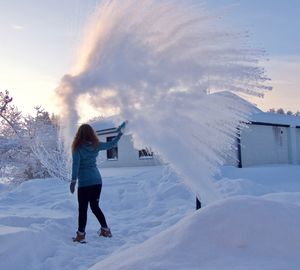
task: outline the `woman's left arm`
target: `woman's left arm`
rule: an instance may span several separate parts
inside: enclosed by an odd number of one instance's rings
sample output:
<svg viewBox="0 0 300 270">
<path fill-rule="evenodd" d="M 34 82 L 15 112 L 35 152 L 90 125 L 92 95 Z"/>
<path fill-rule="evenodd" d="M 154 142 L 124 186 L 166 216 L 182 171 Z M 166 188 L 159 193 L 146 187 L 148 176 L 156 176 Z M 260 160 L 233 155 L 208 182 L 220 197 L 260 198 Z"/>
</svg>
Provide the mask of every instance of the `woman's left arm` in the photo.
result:
<svg viewBox="0 0 300 270">
<path fill-rule="evenodd" d="M 72 154 L 72 182 L 76 182 L 78 175 L 80 163 L 80 155 L 78 150 L 74 150 Z"/>
</svg>

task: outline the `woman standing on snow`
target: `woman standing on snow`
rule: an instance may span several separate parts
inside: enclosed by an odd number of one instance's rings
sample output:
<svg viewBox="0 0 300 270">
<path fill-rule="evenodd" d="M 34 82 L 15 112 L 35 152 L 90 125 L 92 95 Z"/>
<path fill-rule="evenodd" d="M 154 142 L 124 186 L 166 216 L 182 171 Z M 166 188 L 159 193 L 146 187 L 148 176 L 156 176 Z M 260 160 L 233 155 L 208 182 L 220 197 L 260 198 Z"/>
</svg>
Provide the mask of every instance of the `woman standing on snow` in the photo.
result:
<svg viewBox="0 0 300 270">
<path fill-rule="evenodd" d="M 107 225 L 105 217 L 99 206 L 99 202 L 102 186 L 102 179 L 96 164 L 96 159 L 100 150 L 107 150 L 115 147 L 122 135 L 122 130 L 125 126 L 125 121 L 118 127 L 117 131 L 118 135 L 110 142 L 103 143 L 99 141 L 98 137 L 91 126 L 87 124 L 84 124 L 79 127 L 73 142 L 72 145 L 72 180 L 70 184 L 70 190 L 73 195 L 75 188 L 77 178 L 78 180 L 78 228 L 76 237 L 72 238 L 74 242 L 85 242 L 85 229 L 87 221 L 87 217 L 88 203 L 93 213 L 97 218 L 102 228 L 98 232 L 99 236 L 112 237 L 110 229 Z"/>
</svg>

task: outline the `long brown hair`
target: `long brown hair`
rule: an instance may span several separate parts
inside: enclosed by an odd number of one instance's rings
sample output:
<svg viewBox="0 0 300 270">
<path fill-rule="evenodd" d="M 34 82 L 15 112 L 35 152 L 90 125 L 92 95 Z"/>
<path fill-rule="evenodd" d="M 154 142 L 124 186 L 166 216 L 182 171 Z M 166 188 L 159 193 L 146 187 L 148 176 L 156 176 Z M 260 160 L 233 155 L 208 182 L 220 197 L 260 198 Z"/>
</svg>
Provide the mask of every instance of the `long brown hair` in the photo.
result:
<svg viewBox="0 0 300 270">
<path fill-rule="evenodd" d="M 76 150 L 79 146 L 86 142 L 91 142 L 94 147 L 95 147 L 99 144 L 99 140 L 98 137 L 92 127 L 88 124 L 82 124 L 78 129 L 72 144 L 72 151 Z"/>
</svg>

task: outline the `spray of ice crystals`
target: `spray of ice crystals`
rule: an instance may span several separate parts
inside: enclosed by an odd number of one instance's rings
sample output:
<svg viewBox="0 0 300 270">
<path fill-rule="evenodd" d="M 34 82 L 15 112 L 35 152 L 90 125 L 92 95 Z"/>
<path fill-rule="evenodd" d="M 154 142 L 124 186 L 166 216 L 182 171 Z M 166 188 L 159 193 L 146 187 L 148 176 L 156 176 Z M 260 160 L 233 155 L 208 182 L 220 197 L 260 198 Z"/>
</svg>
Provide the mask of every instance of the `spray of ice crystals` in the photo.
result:
<svg viewBox="0 0 300 270">
<path fill-rule="evenodd" d="M 254 95 L 262 95 L 264 91 L 269 89 L 265 84 L 264 69 L 257 64 L 263 52 L 249 47 L 243 35 L 229 32 L 217 25 L 218 16 L 208 12 L 200 1 L 196 1 L 124 0 L 108 0 L 101 3 L 89 22 L 77 63 L 72 73 L 63 77 L 57 92 L 62 104 L 62 113 L 66 127 L 66 137 L 71 139 L 80 115 L 75 105 L 84 97 L 91 105 L 108 113 L 117 113 L 123 119 L 129 120 L 129 130 L 137 147 L 149 146 L 178 172 L 192 191 L 207 201 L 215 200 L 216 194 L 212 177 L 230 149 L 236 135 L 236 128 L 241 121 L 246 121 L 250 109 L 235 96 L 224 92 L 226 90 Z"/>
</svg>

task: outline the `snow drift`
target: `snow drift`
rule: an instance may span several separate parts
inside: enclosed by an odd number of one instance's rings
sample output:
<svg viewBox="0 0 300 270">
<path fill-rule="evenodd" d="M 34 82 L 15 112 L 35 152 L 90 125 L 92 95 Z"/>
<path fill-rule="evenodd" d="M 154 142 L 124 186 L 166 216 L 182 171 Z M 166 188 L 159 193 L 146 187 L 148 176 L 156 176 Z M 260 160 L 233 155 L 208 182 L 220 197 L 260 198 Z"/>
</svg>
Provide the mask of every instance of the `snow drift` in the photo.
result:
<svg viewBox="0 0 300 270">
<path fill-rule="evenodd" d="M 220 178 L 222 192 L 226 192 L 225 196 L 238 196 L 234 199 L 228 199 L 208 206 L 195 213 L 195 198 L 180 181 L 177 175 L 159 166 L 136 168 L 102 169 L 104 184 L 100 203 L 114 234 L 112 239 L 99 238 L 96 233 L 99 228 L 98 222 L 90 211 L 87 228 L 87 245 L 73 243 L 71 239 L 77 228 L 77 207 L 76 197 L 70 194 L 68 184 L 57 179 L 35 180 L 25 182 L 16 188 L 0 192 L 0 252 L 1 256 L 0 269 L 45 270 L 85 270 L 100 262 L 93 269 L 119 269 L 123 266 L 128 269 L 166 269 L 209 269 L 236 270 L 234 269 L 293 270 L 299 270 L 300 202 L 300 166 L 287 165 L 237 169 L 233 167 L 222 168 Z M 140 244 L 154 235 L 155 238 L 133 249 L 135 245 Z M 247 185 L 239 186 L 243 179 L 247 179 Z M 110 267 L 102 268 L 100 261 L 104 260 L 103 264 Z M 187 217 L 172 228 L 183 216 Z M 232 189 L 234 181 L 239 188 Z M 264 196 L 258 198 L 249 195 Z M 242 197 L 238 194 L 249 194 Z M 120 254 L 123 249 L 127 253 Z M 138 266 L 130 268 L 134 263 Z"/>
<path fill-rule="evenodd" d="M 141 244 L 106 259 L 95 265 L 90 270 L 108 269 L 113 270 L 130 270 L 134 269 L 157 270 L 171 269 L 175 270 L 204 269 L 215 270 L 256 269 L 273 270 L 277 269 L 294 270 L 298 269 L 300 264 L 300 207 L 296 205 L 265 200 L 254 197 L 236 197 L 208 206 L 194 214 L 188 216 L 169 229 Z"/>
</svg>

